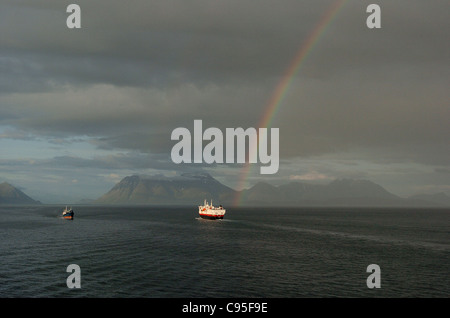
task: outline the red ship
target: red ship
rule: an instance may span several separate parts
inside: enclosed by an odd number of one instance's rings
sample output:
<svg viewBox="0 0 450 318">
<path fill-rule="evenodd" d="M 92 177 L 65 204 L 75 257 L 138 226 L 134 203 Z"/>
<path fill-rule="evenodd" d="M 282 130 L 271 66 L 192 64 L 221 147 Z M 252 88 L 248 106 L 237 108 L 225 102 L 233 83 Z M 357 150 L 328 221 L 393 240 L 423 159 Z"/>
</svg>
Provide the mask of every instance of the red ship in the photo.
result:
<svg viewBox="0 0 450 318">
<path fill-rule="evenodd" d="M 222 206 L 223 205 L 219 205 L 219 207 L 214 207 L 211 199 L 211 204 L 209 204 L 205 199 L 204 204 L 205 205 L 200 205 L 199 208 L 199 213 L 200 217 L 207 219 L 223 219 L 224 215 L 225 215 L 226 211 Z"/>
</svg>

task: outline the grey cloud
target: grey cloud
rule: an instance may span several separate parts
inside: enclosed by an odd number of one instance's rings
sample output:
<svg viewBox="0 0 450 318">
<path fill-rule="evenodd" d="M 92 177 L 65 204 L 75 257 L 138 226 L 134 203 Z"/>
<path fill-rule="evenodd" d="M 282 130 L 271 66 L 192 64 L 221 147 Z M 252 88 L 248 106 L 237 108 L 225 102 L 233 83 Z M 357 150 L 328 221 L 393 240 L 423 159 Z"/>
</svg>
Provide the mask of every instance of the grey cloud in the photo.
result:
<svg viewBox="0 0 450 318">
<path fill-rule="evenodd" d="M 450 174 L 450 169 L 448 168 L 436 168 L 433 170 L 437 173 L 442 174 Z"/>
<path fill-rule="evenodd" d="M 76 1 L 82 7 L 82 30 L 69 30 L 65 27 L 66 7 L 71 1 L 35 0 L 2 1 L 0 7 L 0 125 L 11 127 L 8 138 L 41 138 L 60 145 L 80 136 L 88 136 L 91 143 L 99 149 L 143 154 L 132 156 L 90 159 L 69 157 L 52 158 L 49 162 L 66 167 L 88 167 L 103 169 L 194 169 L 190 166 L 173 167 L 169 157 L 174 142 L 170 140 L 171 131 L 178 127 L 192 128 L 194 119 L 203 119 L 204 127 L 255 127 L 261 121 L 274 90 L 298 52 L 333 1 L 261 0 L 133 1 L 132 5 L 123 1 Z M 448 1 L 377 1 L 382 9 L 382 30 L 370 30 L 365 26 L 366 6 L 373 1 L 348 1 L 317 41 L 290 85 L 272 121 L 272 127 L 279 127 L 281 156 L 291 174 L 289 163 L 295 160 L 322 157 L 389 165 L 415 163 L 444 169 L 450 163 L 448 88 L 449 71 L 448 16 Z M 230 181 L 236 177 L 236 170 L 228 166 L 219 171 Z M 317 169 L 320 173 L 338 176 L 337 168 L 329 171 Z M 339 166 L 340 171 L 352 175 L 351 170 Z"/>
<path fill-rule="evenodd" d="M 40 1 L 38 6 L 34 1 L 21 1 L 19 6 L 14 2 L 4 5 L 1 32 L 3 52 L 12 56 L 21 56 L 25 64 L 37 66 L 31 74 L 39 80 L 55 80 L 59 83 L 107 83 L 116 85 L 145 86 L 153 85 L 162 87 L 188 81 L 222 83 L 228 80 L 256 80 L 281 75 L 332 1 L 285 1 L 281 4 L 274 1 L 135 1 L 132 6 L 119 1 L 98 2 L 79 1 L 82 10 L 83 28 L 77 31 L 65 29 L 65 1 Z M 305 66 L 305 73 L 333 74 L 352 69 L 369 69 L 375 66 L 399 63 L 421 63 L 427 61 L 447 61 L 448 47 L 445 43 L 446 3 L 439 1 L 430 6 L 422 1 L 396 2 L 380 1 L 385 13 L 382 30 L 370 31 L 365 26 L 367 0 L 348 5 L 341 11 L 332 28 L 327 29 L 324 40 L 317 44 L 319 48 L 309 58 L 312 65 L 321 65 L 320 69 Z M 412 19 L 433 19 L 434 24 L 418 23 Z M 13 23 L 19 27 L 14 28 L 6 27 Z M 39 21 L 39 28 L 33 27 Z"/>
</svg>

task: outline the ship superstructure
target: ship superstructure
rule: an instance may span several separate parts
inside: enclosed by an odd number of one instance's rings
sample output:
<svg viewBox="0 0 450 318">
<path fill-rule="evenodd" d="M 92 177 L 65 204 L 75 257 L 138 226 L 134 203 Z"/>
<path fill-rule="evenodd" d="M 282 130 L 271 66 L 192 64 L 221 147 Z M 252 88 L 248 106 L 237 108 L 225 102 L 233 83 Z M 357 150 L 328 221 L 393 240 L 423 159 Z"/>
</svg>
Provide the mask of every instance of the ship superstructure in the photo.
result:
<svg viewBox="0 0 450 318">
<path fill-rule="evenodd" d="M 72 208 L 68 208 L 67 205 L 62 214 L 62 216 L 63 218 L 68 219 L 73 219 L 74 215 L 74 212 Z"/>
</svg>

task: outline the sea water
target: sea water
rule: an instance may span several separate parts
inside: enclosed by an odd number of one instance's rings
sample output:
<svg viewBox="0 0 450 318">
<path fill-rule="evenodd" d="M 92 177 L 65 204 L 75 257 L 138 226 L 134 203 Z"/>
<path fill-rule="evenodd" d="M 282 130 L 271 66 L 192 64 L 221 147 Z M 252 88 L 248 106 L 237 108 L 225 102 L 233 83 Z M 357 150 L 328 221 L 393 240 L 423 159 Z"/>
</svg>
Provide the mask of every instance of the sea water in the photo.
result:
<svg viewBox="0 0 450 318">
<path fill-rule="evenodd" d="M 0 297 L 165 297 L 266 297 L 270 298 L 325 297 L 450 297 L 450 209 L 264 208 L 228 208 L 224 220 L 205 220 L 198 218 L 198 207 L 126 207 L 74 206 L 75 220 L 61 219 L 61 206 L 40 206 L 36 207 L 0 207 Z M 380 288 L 369 289 L 366 281 L 370 274 L 366 270 L 371 263 L 380 266 Z M 81 288 L 68 288 L 67 279 L 72 273 L 65 271 L 71 263 L 79 266 Z"/>
</svg>

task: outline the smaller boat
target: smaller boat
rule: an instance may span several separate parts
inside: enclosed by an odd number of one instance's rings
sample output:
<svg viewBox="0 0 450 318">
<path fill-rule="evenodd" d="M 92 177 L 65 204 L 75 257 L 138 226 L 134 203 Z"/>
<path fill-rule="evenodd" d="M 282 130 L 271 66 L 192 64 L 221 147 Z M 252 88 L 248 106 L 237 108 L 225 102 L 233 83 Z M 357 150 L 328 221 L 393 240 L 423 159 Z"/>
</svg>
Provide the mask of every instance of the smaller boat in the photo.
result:
<svg viewBox="0 0 450 318">
<path fill-rule="evenodd" d="M 74 216 L 74 212 L 72 208 L 69 209 L 66 205 L 66 207 L 63 212 L 62 215 L 62 217 L 66 219 L 70 219 L 72 220 Z"/>
</svg>

